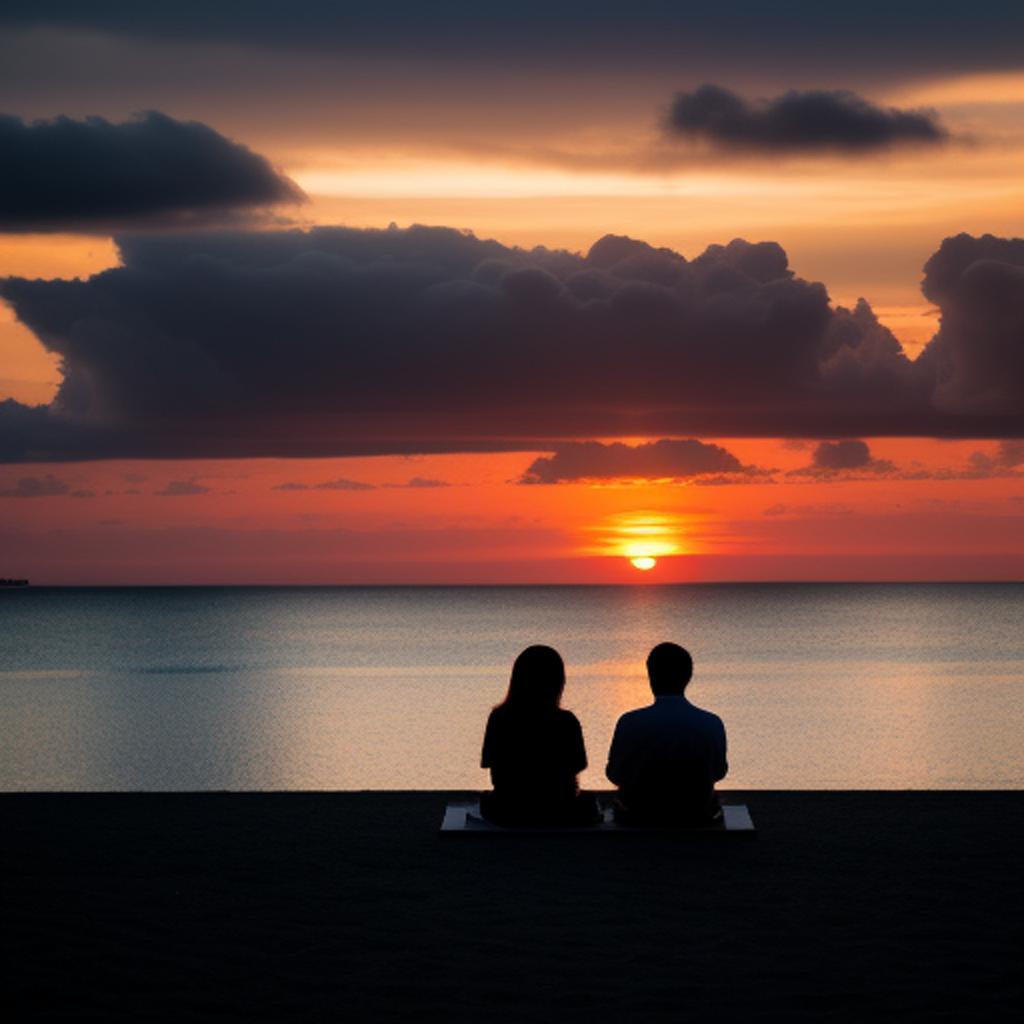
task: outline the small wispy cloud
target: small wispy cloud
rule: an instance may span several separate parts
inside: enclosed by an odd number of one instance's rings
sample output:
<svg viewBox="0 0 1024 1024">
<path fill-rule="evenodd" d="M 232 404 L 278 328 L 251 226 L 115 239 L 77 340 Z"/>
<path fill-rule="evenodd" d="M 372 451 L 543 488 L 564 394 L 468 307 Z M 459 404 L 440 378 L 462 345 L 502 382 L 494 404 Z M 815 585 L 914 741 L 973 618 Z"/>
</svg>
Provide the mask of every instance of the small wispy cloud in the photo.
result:
<svg viewBox="0 0 1024 1024">
<path fill-rule="evenodd" d="M 315 490 L 353 491 L 363 491 L 375 489 L 376 485 L 361 481 L 344 478 L 315 483 L 293 482 L 286 482 L 273 486 L 271 490 L 288 492 Z"/>
<path fill-rule="evenodd" d="M 50 474 L 40 477 L 20 477 L 13 486 L 0 490 L 0 497 L 11 498 L 31 498 L 64 495 L 69 493 L 71 489 L 69 485 Z"/>
<path fill-rule="evenodd" d="M 173 480 L 167 483 L 165 487 L 161 490 L 153 492 L 156 496 L 175 497 L 192 496 L 206 494 L 210 492 L 210 488 L 198 483 L 194 480 L 181 481 Z"/>
</svg>

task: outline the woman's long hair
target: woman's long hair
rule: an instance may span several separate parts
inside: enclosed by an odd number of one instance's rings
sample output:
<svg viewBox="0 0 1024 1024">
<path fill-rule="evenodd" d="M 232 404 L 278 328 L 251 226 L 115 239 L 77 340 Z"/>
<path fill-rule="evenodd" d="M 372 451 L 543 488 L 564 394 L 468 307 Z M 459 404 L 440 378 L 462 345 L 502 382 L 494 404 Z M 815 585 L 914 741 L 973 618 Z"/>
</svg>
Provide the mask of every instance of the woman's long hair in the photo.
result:
<svg viewBox="0 0 1024 1024">
<path fill-rule="evenodd" d="M 513 665 L 508 691 L 505 699 L 499 707 L 518 712 L 541 712 L 558 708 L 565 683 L 565 669 L 563 660 L 556 650 L 546 645 L 533 645 L 520 652 Z"/>
</svg>

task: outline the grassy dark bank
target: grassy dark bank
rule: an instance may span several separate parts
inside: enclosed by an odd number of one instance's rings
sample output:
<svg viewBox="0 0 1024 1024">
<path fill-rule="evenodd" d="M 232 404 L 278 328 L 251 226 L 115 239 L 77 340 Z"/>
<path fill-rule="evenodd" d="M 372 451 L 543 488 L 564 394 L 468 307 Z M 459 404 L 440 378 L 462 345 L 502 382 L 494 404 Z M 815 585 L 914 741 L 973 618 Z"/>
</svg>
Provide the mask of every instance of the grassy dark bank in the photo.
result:
<svg viewBox="0 0 1024 1024">
<path fill-rule="evenodd" d="M 853 1020 L 1015 1019 L 1020 1011 L 1021 889 L 1019 854 L 1024 836 L 1024 792 L 757 792 L 744 795 L 760 832 L 753 841 L 723 837 L 693 841 L 661 837 L 441 838 L 436 834 L 447 793 L 296 793 L 217 794 L 9 794 L 0 796 L 6 994 L 24 1019 L 280 1019 L 289 1016 L 360 1019 L 600 1020 L 756 1019 Z"/>
</svg>

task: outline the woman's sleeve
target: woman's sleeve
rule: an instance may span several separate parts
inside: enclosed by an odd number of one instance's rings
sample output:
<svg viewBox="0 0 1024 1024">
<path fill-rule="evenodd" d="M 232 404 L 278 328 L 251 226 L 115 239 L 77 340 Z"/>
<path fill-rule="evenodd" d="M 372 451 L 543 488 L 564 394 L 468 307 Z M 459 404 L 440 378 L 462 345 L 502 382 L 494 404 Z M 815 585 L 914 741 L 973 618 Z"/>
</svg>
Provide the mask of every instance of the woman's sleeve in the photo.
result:
<svg viewBox="0 0 1024 1024">
<path fill-rule="evenodd" d="M 489 768 L 493 766 L 495 739 L 494 741 L 493 714 L 488 717 L 483 742 L 481 760 L 481 768 Z"/>
<path fill-rule="evenodd" d="M 572 736 L 571 756 L 572 770 L 576 773 L 582 772 L 587 766 L 587 758 L 581 725 L 575 715 L 569 713 L 571 718 Z"/>
</svg>

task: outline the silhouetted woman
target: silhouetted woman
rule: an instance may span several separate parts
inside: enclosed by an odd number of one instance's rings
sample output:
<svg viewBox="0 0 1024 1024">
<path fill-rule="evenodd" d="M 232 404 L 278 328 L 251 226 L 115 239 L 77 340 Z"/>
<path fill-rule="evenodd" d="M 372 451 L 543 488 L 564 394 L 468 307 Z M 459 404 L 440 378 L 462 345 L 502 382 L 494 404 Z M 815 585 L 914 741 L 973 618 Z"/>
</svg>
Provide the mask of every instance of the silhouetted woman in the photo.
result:
<svg viewBox="0 0 1024 1024">
<path fill-rule="evenodd" d="M 588 766 L 580 722 L 571 712 L 559 706 L 565 682 L 565 669 L 561 656 L 552 647 L 537 645 L 526 648 L 515 660 L 506 699 L 490 712 L 484 739 L 481 766 L 490 769 L 493 792 L 484 794 L 480 803 L 483 816 L 498 824 L 583 824 L 596 822 L 597 810 L 594 797 L 579 793 L 577 775 Z"/>
</svg>

